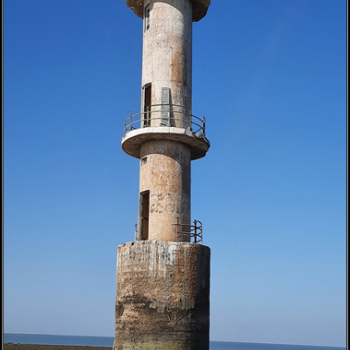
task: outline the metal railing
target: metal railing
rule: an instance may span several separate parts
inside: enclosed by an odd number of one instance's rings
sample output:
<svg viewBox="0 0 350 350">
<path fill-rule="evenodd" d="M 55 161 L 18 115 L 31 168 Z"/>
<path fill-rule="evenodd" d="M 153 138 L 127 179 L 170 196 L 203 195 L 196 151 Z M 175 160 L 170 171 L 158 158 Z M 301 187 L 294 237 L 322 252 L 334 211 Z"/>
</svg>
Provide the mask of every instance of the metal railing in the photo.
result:
<svg viewBox="0 0 350 350">
<path fill-rule="evenodd" d="M 202 233 L 202 225 L 201 221 L 197 220 L 194 220 L 193 225 L 183 224 L 174 224 L 172 225 L 177 227 L 177 233 L 179 241 L 187 241 L 189 237 L 191 243 L 195 243 L 202 244 L 203 240 Z"/>
<path fill-rule="evenodd" d="M 124 136 L 130 131 L 142 128 L 153 127 L 172 127 L 183 128 L 189 130 L 197 137 L 205 138 L 206 121 L 205 117 L 199 118 L 191 114 L 188 108 L 180 105 L 168 104 L 158 104 L 147 107 L 147 111 L 132 115 L 131 111 L 129 117 L 124 122 Z"/>
<path fill-rule="evenodd" d="M 135 224 L 134 235 L 134 241 L 137 241 L 138 239 L 138 233 L 137 224 Z"/>
<path fill-rule="evenodd" d="M 197 220 L 194 220 L 193 225 L 183 224 L 173 224 L 176 228 L 178 241 L 183 242 L 184 242 L 188 241 L 188 237 L 191 243 L 196 243 L 201 244 L 203 243 L 202 230 L 202 225 L 201 221 Z M 138 235 L 137 223 L 136 225 L 135 223 L 134 237 L 134 241 L 138 241 L 139 240 Z"/>
</svg>

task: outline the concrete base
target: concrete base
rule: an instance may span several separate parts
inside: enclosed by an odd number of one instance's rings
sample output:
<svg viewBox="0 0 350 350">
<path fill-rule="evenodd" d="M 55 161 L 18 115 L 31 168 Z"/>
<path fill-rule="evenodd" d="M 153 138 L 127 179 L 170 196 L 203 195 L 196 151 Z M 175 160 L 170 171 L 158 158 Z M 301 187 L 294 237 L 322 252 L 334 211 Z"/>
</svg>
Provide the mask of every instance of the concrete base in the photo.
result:
<svg viewBox="0 0 350 350">
<path fill-rule="evenodd" d="M 117 288 L 115 338 L 113 350 L 209 350 L 209 304 L 210 270 L 210 248 L 199 244 L 159 241 L 139 241 L 123 244 L 118 247 L 117 267 Z"/>
</svg>

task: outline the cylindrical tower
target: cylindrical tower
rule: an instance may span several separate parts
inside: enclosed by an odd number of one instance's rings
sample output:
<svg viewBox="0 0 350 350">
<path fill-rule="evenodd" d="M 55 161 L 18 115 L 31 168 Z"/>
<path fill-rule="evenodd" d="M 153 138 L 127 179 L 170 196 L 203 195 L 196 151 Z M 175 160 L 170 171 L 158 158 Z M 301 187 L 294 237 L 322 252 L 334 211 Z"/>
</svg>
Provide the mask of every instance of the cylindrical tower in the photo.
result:
<svg viewBox="0 0 350 350">
<path fill-rule="evenodd" d="M 205 0 L 127 0 L 127 5 L 140 17 L 144 17 L 143 30 L 143 46 L 141 104 L 141 113 L 131 117 L 125 123 L 125 135 L 122 141 L 122 147 L 125 152 L 140 159 L 140 198 L 138 228 L 140 240 L 190 241 L 190 236 L 182 233 L 189 231 L 191 223 L 191 194 L 191 161 L 204 156 L 209 148 L 209 142 L 205 136 L 205 119 L 192 116 L 192 22 L 201 19 L 205 14 L 211 1 Z"/>
<path fill-rule="evenodd" d="M 150 0 L 144 4 L 145 7 L 144 12 L 147 18 L 144 22 L 143 43 L 142 76 L 143 97 L 146 89 L 151 86 L 151 104 L 161 104 L 165 102 L 164 97 L 169 102 L 173 104 L 182 106 L 190 111 L 191 107 L 192 85 L 192 5 L 191 0 L 163 1 Z M 169 93 L 169 96 L 162 96 L 162 89 L 167 89 L 165 93 Z"/>
<path fill-rule="evenodd" d="M 143 18 L 143 40 L 141 102 L 141 111 L 125 120 L 122 148 L 126 153 L 140 160 L 139 202 L 138 229 L 134 242 L 123 244 L 118 247 L 117 270 L 116 326 L 113 350 L 140 349 L 209 350 L 209 298 L 210 276 L 210 249 L 202 244 L 202 223 L 196 220 L 191 225 L 191 161 L 205 156 L 211 144 L 206 137 L 205 117 L 199 118 L 192 114 L 192 23 L 205 17 L 211 0 L 126 0 L 126 4 L 139 17 Z"/>
</svg>

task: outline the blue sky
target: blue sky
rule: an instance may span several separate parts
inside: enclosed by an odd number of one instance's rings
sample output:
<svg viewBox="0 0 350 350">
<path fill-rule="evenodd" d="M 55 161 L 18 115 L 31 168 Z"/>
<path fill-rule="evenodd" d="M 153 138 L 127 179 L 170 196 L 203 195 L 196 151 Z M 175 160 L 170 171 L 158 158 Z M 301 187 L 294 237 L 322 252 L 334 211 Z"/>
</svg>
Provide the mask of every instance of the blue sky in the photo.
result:
<svg viewBox="0 0 350 350">
<path fill-rule="evenodd" d="M 207 118 L 207 134 L 212 145 L 206 157 L 192 163 L 192 218 L 203 221 L 204 244 L 211 246 L 211 340 L 341 346 L 346 344 L 346 6 L 346 0 L 213 0 L 206 17 L 193 25 L 193 114 Z M 124 119 L 140 110 L 142 35 L 142 20 L 135 16 L 122 0 L 4 0 L 4 331 L 14 333 L 113 336 L 117 245 L 132 240 L 138 212 L 138 161 L 124 154 L 120 147 Z"/>
</svg>

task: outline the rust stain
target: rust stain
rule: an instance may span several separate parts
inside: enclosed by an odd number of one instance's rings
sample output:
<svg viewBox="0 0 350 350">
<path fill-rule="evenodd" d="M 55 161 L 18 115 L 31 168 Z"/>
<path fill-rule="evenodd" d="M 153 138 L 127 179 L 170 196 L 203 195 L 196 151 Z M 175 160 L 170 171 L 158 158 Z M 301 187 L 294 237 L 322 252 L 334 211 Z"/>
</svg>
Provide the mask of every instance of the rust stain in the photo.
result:
<svg viewBox="0 0 350 350">
<path fill-rule="evenodd" d="M 174 37 L 172 42 L 171 45 L 172 49 L 171 66 L 171 75 L 170 79 L 171 81 L 183 84 L 187 83 L 184 80 L 186 76 L 186 74 L 184 74 L 185 70 L 185 61 L 181 39 L 181 38 Z"/>
</svg>

